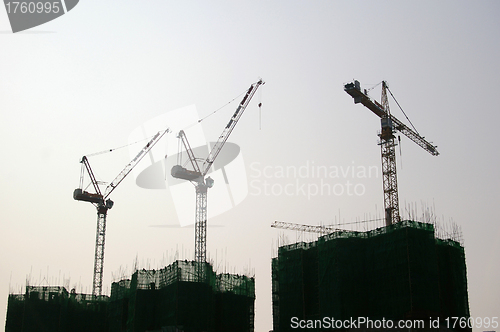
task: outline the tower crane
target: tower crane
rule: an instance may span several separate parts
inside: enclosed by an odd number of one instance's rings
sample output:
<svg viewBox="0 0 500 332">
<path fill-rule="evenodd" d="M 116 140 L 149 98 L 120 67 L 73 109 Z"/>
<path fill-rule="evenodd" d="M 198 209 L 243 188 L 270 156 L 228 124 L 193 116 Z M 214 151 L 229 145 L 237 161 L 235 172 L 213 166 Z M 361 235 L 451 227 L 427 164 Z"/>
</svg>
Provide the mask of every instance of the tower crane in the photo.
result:
<svg viewBox="0 0 500 332">
<path fill-rule="evenodd" d="M 99 186 L 102 183 L 96 180 L 94 173 L 91 167 L 87 156 L 83 156 L 81 160 L 82 165 L 81 170 L 80 183 L 79 188 L 75 189 L 73 193 L 74 200 L 89 202 L 93 204 L 97 209 L 97 224 L 93 278 L 92 295 L 96 297 L 102 295 L 102 284 L 105 240 L 106 223 L 107 211 L 113 207 L 114 202 L 108 197 L 140 161 L 166 133 L 170 132 L 170 128 L 157 133 L 124 168 L 115 178 L 114 180 L 107 185 L 102 192 Z M 86 170 L 94 189 L 96 193 L 91 193 L 83 190 L 83 183 Z"/>
<path fill-rule="evenodd" d="M 345 92 L 352 96 L 355 104 L 360 103 L 369 109 L 381 119 L 381 133 L 379 133 L 381 150 L 384 197 L 385 220 L 387 226 L 400 221 L 398 193 L 396 168 L 395 153 L 395 133 L 399 131 L 425 150 L 434 156 L 438 156 L 437 146 L 433 145 L 429 142 L 417 132 L 413 130 L 391 115 L 387 95 L 387 89 L 391 93 L 385 81 L 382 82 L 382 89 L 381 104 L 373 100 L 367 95 L 367 90 L 361 91 L 360 82 L 354 79 L 354 82 L 346 84 L 344 87 Z"/>
<path fill-rule="evenodd" d="M 205 178 L 208 172 L 243 113 L 260 85 L 266 84 L 261 80 L 252 84 L 224 129 L 218 140 L 203 163 L 200 165 L 191 148 L 185 133 L 181 130 L 177 136 L 182 142 L 191 163 L 193 169 L 189 170 L 179 165 L 172 166 L 171 175 L 175 178 L 191 181 L 194 185 L 196 190 L 195 232 L 195 261 L 199 263 L 206 263 L 206 239 L 207 217 L 207 191 L 214 185 L 214 180 L 209 177 Z M 198 276 L 201 277 L 201 269 Z"/>
</svg>

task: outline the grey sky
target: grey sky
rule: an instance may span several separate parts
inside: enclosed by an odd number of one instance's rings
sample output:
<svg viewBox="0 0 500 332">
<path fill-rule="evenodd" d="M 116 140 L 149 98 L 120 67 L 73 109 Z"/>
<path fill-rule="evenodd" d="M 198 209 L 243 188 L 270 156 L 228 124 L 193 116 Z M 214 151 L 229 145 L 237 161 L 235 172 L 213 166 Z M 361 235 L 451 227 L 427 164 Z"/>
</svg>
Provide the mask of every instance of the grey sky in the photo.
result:
<svg viewBox="0 0 500 332">
<path fill-rule="evenodd" d="M 274 220 L 314 224 L 380 217 L 383 204 L 382 177 L 349 176 L 325 180 L 330 184 L 356 183 L 364 188 L 363 195 L 342 195 L 264 194 L 265 181 L 277 191 L 290 183 L 296 189 L 296 178 L 262 175 L 285 167 L 380 167 L 380 150 L 377 144 L 378 118 L 343 91 L 343 84 L 357 78 L 366 89 L 384 79 L 420 133 L 438 146 L 440 156 L 434 157 L 403 137 L 398 162 L 398 178 L 403 216 L 405 203 L 433 207 L 437 218 L 461 225 L 465 241 L 471 316 L 491 317 L 500 315 L 499 218 L 497 213 L 499 178 L 498 104 L 495 99 L 500 87 L 500 21 L 500 3 L 496 1 L 372 1 L 127 1 L 81 1 L 72 11 L 55 20 L 20 34 L 11 34 L 6 12 L 0 9 L 0 41 L 0 138 L 3 146 L 0 173 L 0 301 L 4 302 L 0 315 L 4 317 L 9 290 L 20 293 L 30 272 L 32 284 L 63 284 L 64 278 L 80 292 L 91 292 L 96 219 L 96 211 L 90 204 L 74 201 L 71 193 L 78 185 L 81 155 L 125 145 L 131 132 L 145 122 L 167 112 L 193 104 L 204 117 L 240 94 L 261 77 L 266 81 L 229 139 L 240 146 L 248 176 L 249 196 L 235 208 L 210 220 L 209 224 L 226 226 L 208 228 L 207 251 L 220 270 L 241 274 L 251 268 L 257 277 L 256 332 L 272 329 L 270 262 L 280 232 L 269 227 Z M 169 263 L 177 249 L 182 259 L 194 256 L 194 228 L 149 227 L 153 225 L 177 224 L 174 204 L 168 190 L 148 190 L 137 187 L 131 175 L 112 195 L 115 205 L 108 215 L 103 290 L 108 291 L 113 277 L 130 276 L 136 256 L 141 267 L 157 268 Z M 125 149 L 95 159 L 95 170 L 108 182 L 130 161 L 129 151 Z M 236 107 L 233 103 L 202 123 L 206 139 L 215 141 Z M 308 176 L 299 183 L 319 185 L 322 179 Z M 405 118 L 393 102 L 390 109 L 397 118 Z M 380 89 L 374 88 L 370 95 L 380 101 Z M 261 125 L 257 102 L 263 101 Z M 294 242 L 295 233 L 284 233 Z"/>
</svg>

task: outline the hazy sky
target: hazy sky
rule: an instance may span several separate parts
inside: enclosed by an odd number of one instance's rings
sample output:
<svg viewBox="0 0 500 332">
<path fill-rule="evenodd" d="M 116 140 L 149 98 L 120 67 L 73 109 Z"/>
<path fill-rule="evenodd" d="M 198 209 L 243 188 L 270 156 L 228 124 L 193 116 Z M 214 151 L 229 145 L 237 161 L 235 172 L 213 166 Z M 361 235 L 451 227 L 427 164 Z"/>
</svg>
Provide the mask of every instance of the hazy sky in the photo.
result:
<svg viewBox="0 0 500 332">
<path fill-rule="evenodd" d="M 248 195 L 239 205 L 209 220 L 208 228 L 207 252 L 219 271 L 256 273 L 256 332 L 272 329 L 270 263 L 281 232 L 270 227 L 274 219 L 311 225 L 379 218 L 383 209 L 382 179 L 379 173 L 359 171 L 380 169 L 380 149 L 377 145 L 378 118 L 344 92 L 342 85 L 357 78 L 365 89 L 385 80 L 419 132 L 437 145 L 441 155 L 435 158 L 404 137 L 397 152 L 401 213 L 406 216 L 405 205 L 412 204 L 419 214 L 425 206 L 434 208 L 435 217 L 447 224 L 451 219 L 462 228 L 466 253 L 470 309 L 472 317 L 492 317 L 500 314 L 500 222 L 496 208 L 500 197 L 498 124 L 500 116 L 496 95 L 500 89 L 500 3 L 496 1 L 374 1 L 370 2 L 352 1 L 84 1 L 56 20 L 22 33 L 12 34 L 6 12 L 0 9 L 0 137 L 2 144 L 0 174 L 0 303 L 0 316 L 4 318 L 9 292 L 21 293 L 28 277 L 32 285 L 69 285 L 79 292 L 91 293 L 97 211 L 90 204 L 73 200 L 72 193 L 79 183 L 81 155 L 126 145 L 133 130 L 171 111 L 194 104 L 202 118 L 238 96 L 261 77 L 265 81 L 229 139 L 240 147 L 247 175 Z M 103 287 L 108 294 L 112 280 L 130 276 L 136 258 L 140 267 L 158 268 L 170 263 L 174 257 L 192 259 L 194 254 L 194 228 L 151 227 L 155 225 L 180 225 L 169 189 L 141 189 L 131 174 L 112 195 L 115 205 L 108 215 Z M 90 160 L 101 179 L 110 182 L 131 158 L 127 148 Z M 215 142 L 236 107 L 233 103 L 201 123 L 206 140 Z M 320 167 L 340 170 L 339 176 L 315 176 L 312 171 Z M 392 113 L 403 121 L 404 116 L 391 100 Z M 374 99 L 380 100 L 379 86 L 369 92 Z M 168 145 L 177 145 L 174 135 L 168 135 Z M 194 188 L 185 200 L 195 201 Z M 283 233 L 295 242 L 295 232 Z M 294 178 L 291 171 L 304 170 Z M 213 201 L 208 210 L 218 208 Z M 259 113 L 258 102 L 264 103 Z"/>
</svg>

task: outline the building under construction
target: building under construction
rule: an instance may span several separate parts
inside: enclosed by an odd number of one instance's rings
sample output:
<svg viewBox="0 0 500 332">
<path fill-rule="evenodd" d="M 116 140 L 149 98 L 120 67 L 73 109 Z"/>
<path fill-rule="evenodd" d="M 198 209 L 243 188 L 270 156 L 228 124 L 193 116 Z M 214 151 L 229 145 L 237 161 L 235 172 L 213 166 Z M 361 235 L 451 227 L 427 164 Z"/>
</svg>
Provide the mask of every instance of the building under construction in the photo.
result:
<svg viewBox="0 0 500 332">
<path fill-rule="evenodd" d="M 181 331 L 185 332 L 218 331 L 254 331 L 255 281 L 253 277 L 230 274 L 216 274 L 209 263 L 199 263 L 191 261 L 176 261 L 170 265 L 160 270 L 137 270 L 130 279 L 121 280 L 112 284 L 110 296 L 96 297 L 92 295 L 77 294 L 73 291 L 69 292 L 63 287 L 26 286 L 26 294 L 9 296 L 6 326 L 5 332 L 30 331 L 50 332 L 59 331 L 95 331 L 99 332 L 130 331 Z"/>
<path fill-rule="evenodd" d="M 319 237 L 317 241 L 307 243 L 303 242 L 282 246 L 278 249 L 278 256 L 272 260 L 273 322 L 275 332 L 297 330 L 298 321 L 314 323 L 320 320 L 332 325 L 332 320 L 350 320 L 362 317 L 374 320 L 422 320 L 429 329 L 429 323 L 439 321 L 443 327 L 446 317 L 469 317 L 469 308 L 464 247 L 458 242 L 450 239 L 446 240 L 435 237 L 435 225 L 411 221 L 404 221 L 365 232 L 349 231 L 338 231 Z M 379 326 L 344 326 L 336 330 L 355 327 L 360 330 L 368 330 Z M 324 324 L 323 329 L 318 326 L 307 330 L 317 331 L 324 330 Z"/>
</svg>

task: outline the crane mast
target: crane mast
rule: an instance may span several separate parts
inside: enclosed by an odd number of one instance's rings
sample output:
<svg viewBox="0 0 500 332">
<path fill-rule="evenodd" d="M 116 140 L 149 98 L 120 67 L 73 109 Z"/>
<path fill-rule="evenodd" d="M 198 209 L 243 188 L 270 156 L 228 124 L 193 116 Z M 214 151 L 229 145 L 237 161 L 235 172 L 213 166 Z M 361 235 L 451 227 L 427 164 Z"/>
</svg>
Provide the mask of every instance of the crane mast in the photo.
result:
<svg viewBox="0 0 500 332">
<path fill-rule="evenodd" d="M 398 191 L 397 178 L 396 157 L 395 150 L 396 144 L 393 125 L 390 112 L 386 89 L 386 83 L 382 81 L 382 96 L 381 100 L 383 109 L 385 111 L 385 115 L 381 118 L 381 127 L 380 139 L 382 168 L 384 195 L 384 205 L 386 225 L 390 225 L 400 221 Z"/>
<path fill-rule="evenodd" d="M 379 135 L 380 140 L 382 165 L 385 216 L 386 226 L 400 221 L 398 192 L 395 149 L 396 143 L 394 134 L 399 131 L 432 155 L 435 156 L 439 155 L 437 148 L 416 132 L 391 115 L 389 105 L 387 94 L 388 87 L 385 81 L 382 82 L 382 91 L 381 104 L 373 100 L 369 97 L 365 89 L 362 93 L 359 81 L 355 80 L 354 82 L 346 84 L 344 87 L 345 92 L 352 96 L 355 104 L 360 103 L 369 109 L 381 119 L 381 131 Z"/>
<path fill-rule="evenodd" d="M 178 136 L 181 140 L 193 167 L 193 170 L 189 170 L 179 165 L 172 166 L 171 174 L 173 177 L 186 180 L 191 181 L 195 184 L 196 194 L 195 229 L 195 261 L 199 263 L 200 269 L 198 272 L 199 279 L 204 275 L 201 267 L 206 261 L 207 197 L 207 190 L 213 186 L 214 182 L 210 177 L 206 178 L 205 177 L 239 120 L 260 85 L 265 84 L 261 79 L 257 82 L 252 84 L 221 134 L 218 140 L 201 166 L 199 166 L 190 146 L 184 131 L 180 131 Z"/>
<path fill-rule="evenodd" d="M 158 132 L 141 150 L 132 160 L 105 189 L 104 194 L 100 190 L 98 181 L 96 179 L 87 157 L 83 156 L 81 161 L 82 168 L 79 188 L 74 190 L 73 197 L 76 200 L 90 202 L 97 208 L 97 224 L 94 263 L 92 295 L 96 297 L 102 295 L 102 284 L 104 260 L 105 237 L 107 212 L 112 208 L 114 204 L 112 200 L 108 198 L 113 191 L 142 159 L 164 135 L 171 130 L 167 129 L 164 131 Z M 85 171 L 86 171 L 94 188 L 95 193 L 90 193 L 82 189 L 84 176 Z"/>
</svg>

